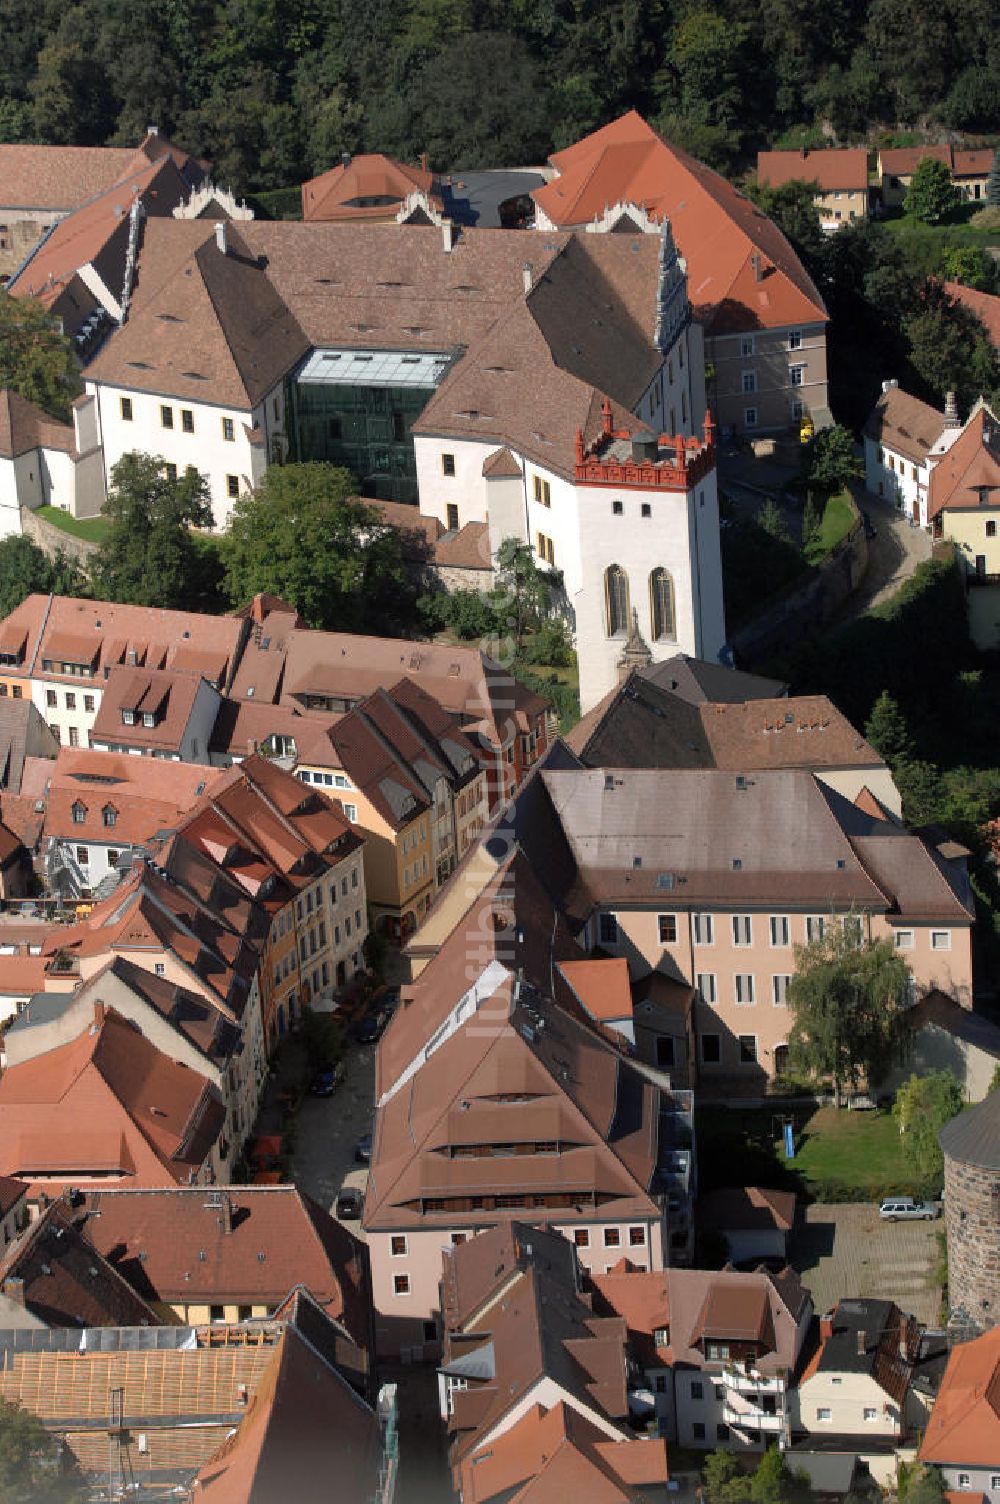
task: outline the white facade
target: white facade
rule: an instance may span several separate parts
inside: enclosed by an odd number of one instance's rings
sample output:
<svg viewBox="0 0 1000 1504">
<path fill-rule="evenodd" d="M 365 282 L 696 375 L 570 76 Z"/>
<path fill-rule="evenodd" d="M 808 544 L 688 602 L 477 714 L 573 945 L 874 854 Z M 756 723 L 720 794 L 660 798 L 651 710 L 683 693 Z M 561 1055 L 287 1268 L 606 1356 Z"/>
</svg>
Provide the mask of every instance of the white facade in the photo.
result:
<svg viewBox="0 0 1000 1504">
<path fill-rule="evenodd" d="M 883 496 L 907 517 L 922 527 L 927 527 L 927 497 L 930 467 L 926 456 L 919 463 L 893 448 L 885 441 L 879 442 L 866 436 L 864 440 L 866 489 L 876 495 Z"/>
<path fill-rule="evenodd" d="M 191 466 L 207 479 L 215 529 L 225 529 L 237 496 L 254 487 L 264 474 L 269 456 L 278 446 L 284 454 L 284 390 L 280 382 L 252 411 L 88 381 L 86 389 L 96 397 L 106 477 L 109 487 L 112 469 L 125 454 L 136 451 L 157 455 L 181 474 Z"/>
<path fill-rule="evenodd" d="M 21 509 L 35 510 L 46 505 L 57 507 L 75 516 L 93 516 L 99 513 L 105 497 L 102 458 L 98 439 L 84 402 L 74 405 L 74 429 L 52 422 L 52 428 L 62 427 L 66 437 L 66 447 L 39 445 L 13 458 L 0 457 L 0 538 L 21 535 Z"/>
</svg>

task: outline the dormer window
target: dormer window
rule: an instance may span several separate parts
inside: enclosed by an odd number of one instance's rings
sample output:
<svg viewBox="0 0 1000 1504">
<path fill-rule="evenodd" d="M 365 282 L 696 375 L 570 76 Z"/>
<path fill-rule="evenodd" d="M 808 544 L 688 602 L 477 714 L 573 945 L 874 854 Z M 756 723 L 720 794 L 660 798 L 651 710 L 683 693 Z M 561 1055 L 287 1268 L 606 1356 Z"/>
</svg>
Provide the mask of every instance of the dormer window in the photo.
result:
<svg viewBox="0 0 1000 1504">
<path fill-rule="evenodd" d="M 131 726 L 135 725 L 135 711 L 130 709 L 122 709 L 122 720 L 124 725 Z"/>
<path fill-rule="evenodd" d="M 116 825 L 118 814 L 117 809 L 110 804 L 103 807 L 102 813 L 103 823 L 105 827 L 112 828 Z"/>
<path fill-rule="evenodd" d="M 74 824 L 81 824 L 85 823 L 87 810 L 85 805 L 76 800 L 71 807 L 72 820 Z"/>
<path fill-rule="evenodd" d="M 154 713 L 148 711 L 143 713 L 142 721 L 145 728 L 153 728 L 156 723 L 156 718 Z"/>
<path fill-rule="evenodd" d="M 728 1361 L 730 1356 L 730 1347 L 728 1343 L 713 1341 L 706 1342 L 706 1350 L 705 1354 L 708 1361 Z"/>
</svg>

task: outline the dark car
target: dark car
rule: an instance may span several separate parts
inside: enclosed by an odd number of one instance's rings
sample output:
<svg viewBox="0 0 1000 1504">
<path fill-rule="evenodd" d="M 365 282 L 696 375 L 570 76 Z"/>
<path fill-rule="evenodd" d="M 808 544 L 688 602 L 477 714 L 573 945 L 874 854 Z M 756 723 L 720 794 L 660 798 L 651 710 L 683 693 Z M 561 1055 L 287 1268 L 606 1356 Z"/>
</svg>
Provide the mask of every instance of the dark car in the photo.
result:
<svg viewBox="0 0 1000 1504">
<path fill-rule="evenodd" d="M 363 1195 L 359 1189 L 351 1187 L 344 1187 L 338 1195 L 335 1208 L 335 1214 L 338 1219 L 345 1220 L 360 1220 L 363 1208 Z"/>
<path fill-rule="evenodd" d="M 372 1134 L 369 1132 L 361 1137 L 357 1142 L 355 1148 L 355 1161 L 362 1164 L 370 1163 L 372 1148 Z"/>
<path fill-rule="evenodd" d="M 380 1006 L 377 1010 L 365 1014 L 358 1022 L 355 1028 L 354 1036 L 358 1043 L 367 1044 L 377 1042 L 380 1038 L 392 1015 Z"/>
<path fill-rule="evenodd" d="M 331 1096 L 344 1077 L 344 1068 L 342 1062 L 330 1063 L 323 1066 L 314 1074 L 310 1087 L 310 1093 L 315 1096 L 322 1097 Z"/>
</svg>

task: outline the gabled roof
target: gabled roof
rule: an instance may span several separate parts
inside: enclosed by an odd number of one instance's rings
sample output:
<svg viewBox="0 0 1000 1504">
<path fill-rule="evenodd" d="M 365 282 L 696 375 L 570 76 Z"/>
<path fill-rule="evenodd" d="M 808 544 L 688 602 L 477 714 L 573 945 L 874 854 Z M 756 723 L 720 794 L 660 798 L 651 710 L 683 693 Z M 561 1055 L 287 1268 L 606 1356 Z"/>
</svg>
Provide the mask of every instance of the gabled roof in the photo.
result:
<svg viewBox="0 0 1000 1504">
<path fill-rule="evenodd" d="M 135 390 L 162 393 L 239 410 L 253 409 L 309 350 L 308 341 L 245 236 L 250 223 L 226 227 L 227 252 L 219 249 L 212 225 L 199 220 L 148 219 L 144 226 L 136 286 L 127 322 L 115 331 L 88 366 L 87 379 Z"/>
<path fill-rule="evenodd" d="M 760 182 L 776 188 L 793 181 L 815 182 L 822 191 L 868 191 L 868 156 L 866 148 L 803 150 L 781 150 L 759 151 L 757 161 L 757 175 Z"/>
<path fill-rule="evenodd" d="M 87 147 L 48 145 L 0 144 L 0 196 L 2 207 L 70 212 L 121 181 L 144 163 L 168 156 L 181 171 L 187 184 L 193 186 L 204 177 L 204 166 L 152 130 L 137 147 Z"/>
<path fill-rule="evenodd" d="M 821 297 L 780 230 L 731 184 L 681 149 L 663 140 L 635 111 L 631 111 L 550 158 L 557 177 L 531 194 L 538 206 L 557 227 L 583 226 L 620 201 L 635 203 L 659 218 L 668 217 L 677 245 L 688 264 L 690 302 L 710 334 L 826 321 L 827 313 Z M 759 268 L 752 265 L 752 257 L 761 258 Z"/>
<path fill-rule="evenodd" d="M 168 670 L 122 667 L 112 670 L 106 682 L 91 734 L 95 742 L 123 743 L 174 752 L 181 749 L 203 680 L 200 674 L 176 668 Z M 214 679 L 222 676 L 227 665 L 226 654 L 220 651 L 208 669 Z M 146 726 L 143 720 L 144 713 L 154 715 L 154 725 Z M 122 713 L 131 713 L 132 724 L 125 724 Z"/>
<path fill-rule="evenodd" d="M 585 1011 L 599 1022 L 605 1023 L 632 1018 L 632 998 L 629 980 L 628 961 L 623 957 L 603 959 L 583 959 L 559 962 L 559 970 L 576 995 Z"/>
<path fill-rule="evenodd" d="M 49 1326 L 88 1327 L 159 1325 L 159 1317 L 95 1247 L 79 1224 L 71 1207 L 63 1200 L 54 1201 L 6 1251 L 0 1263 L 0 1289 L 11 1279 L 17 1279 L 26 1309 Z"/>
<path fill-rule="evenodd" d="M 945 415 L 893 383 L 883 390 L 864 427 L 865 436 L 877 443 L 904 455 L 916 464 L 925 465 L 929 453 L 941 439 L 946 427 Z"/>
<path fill-rule="evenodd" d="M 892 148 L 881 148 L 877 156 L 883 173 L 906 175 L 913 173 L 922 160 L 931 159 L 940 161 L 950 168 L 952 164 L 952 148 L 947 144 L 929 144 L 916 147 Z"/>
<path fill-rule="evenodd" d="M 789 1232 L 794 1224 L 797 1198 L 794 1193 L 759 1187 L 733 1187 L 720 1189 L 701 1196 L 698 1203 L 698 1219 L 702 1228 L 723 1231 L 763 1230 Z"/>
<path fill-rule="evenodd" d="M 835 1308 L 827 1334 L 822 1337 L 819 1351 L 811 1360 L 803 1382 L 817 1372 L 857 1374 L 871 1378 L 898 1406 L 902 1406 L 909 1388 L 915 1361 L 919 1353 L 920 1325 L 891 1301 L 871 1299 L 841 1299 Z"/>
<path fill-rule="evenodd" d="M 918 1454 L 920 1461 L 941 1466 L 997 1468 L 1000 1457 L 1000 1325 L 977 1338 L 956 1346 L 951 1353 Z"/>
<path fill-rule="evenodd" d="M 981 507 L 1000 508 L 1000 422 L 986 405 L 980 401 L 961 433 L 931 471 L 928 489 L 928 515 L 932 518 L 944 511 L 975 510 Z"/>
<path fill-rule="evenodd" d="M 368 1348 L 368 1262 L 363 1244 L 293 1185 L 266 1186 L 178 1187 L 128 1190 L 91 1190 L 83 1198 L 78 1210 L 88 1238 L 145 1299 L 163 1303 L 214 1303 L 264 1305 L 273 1310 L 296 1284 L 304 1286 L 319 1306 L 345 1327 L 360 1348 Z"/>
<path fill-rule="evenodd" d="M 151 1185 L 176 1183 L 200 1172 L 221 1130 L 226 1112 L 218 1093 L 201 1076 L 165 1056 L 126 1021 L 112 1011 L 74 1039 L 40 1056 L 9 1068 L 0 1080 L 0 1170 L 26 1180 L 78 1184 L 92 1177 L 138 1178 Z"/>
<path fill-rule="evenodd" d="M 1000 351 L 1000 296 L 983 292 L 967 287 L 959 282 L 947 281 L 944 285 L 946 293 L 975 315 L 986 330 L 994 346 Z"/>
<path fill-rule="evenodd" d="M 295 1500 L 295 1504 L 321 1504 L 329 1498 L 334 1480 L 336 1497 L 345 1504 L 367 1504 L 378 1495 L 383 1454 L 379 1419 L 318 1350 L 291 1324 L 280 1336 L 268 1365 L 237 1428 L 198 1472 L 194 1495 L 213 1504 L 277 1504 L 281 1499 Z"/>
<path fill-rule="evenodd" d="M 437 209 L 443 208 L 442 201 L 435 191 L 434 174 L 422 167 L 411 167 L 379 152 L 354 156 L 304 183 L 301 188 L 303 219 L 308 222 L 346 220 L 385 219 L 394 203 L 399 204 L 413 192 L 421 191 Z M 359 202 L 366 199 L 383 201 L 375 204 Z"/>
<path fill-rule="evenodd" d="M 0 388 L 0 457 L 14 459 L 37 448 L 50 449 L 71 453 L 75 450 L 75 437 L 73 427 L 50 417 L 42 408 L 28 401 L 9 388 Z"/>
</svg>

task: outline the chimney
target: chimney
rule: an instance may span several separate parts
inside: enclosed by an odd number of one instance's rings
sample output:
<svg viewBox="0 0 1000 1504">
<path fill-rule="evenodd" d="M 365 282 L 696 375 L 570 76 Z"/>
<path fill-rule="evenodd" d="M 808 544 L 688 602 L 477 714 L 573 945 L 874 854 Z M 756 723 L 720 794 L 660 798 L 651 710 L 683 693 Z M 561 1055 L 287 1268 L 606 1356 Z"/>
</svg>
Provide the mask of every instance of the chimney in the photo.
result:
<svg viewBox="0 0 1000 1504">
<path fill-rule="evenodd" d="M 751 263 L 754 275 L 754 280 L 758 283 L 763 280 L 763 259 L 759 252 L 755 251 L 751 257 Z"/>
<path fill-rule="evenodd" d="M 231 1199 L 227 1193 L 223 1193 L 221 1200 L 220 1223 L 224 1234 L 231 1234 L 233 1230 L 233 1207 Z"/>
<path fill-rule="evenodd" d="M 106 1008 L 105 1003 L 101 1000 L 95 998 L 93 1010 L 93 1021 L 95 1029 L 100 1029 L 105 1021 L 106 1013 Z"/>
<path fill-rule="evenodd" d="M 901 1328 L 899 1340 L 899 1354 L 900 1358 L 903 1362 L 907 1362 L 909 1358 L 907 1345 L 905 1325 Z"/>
<path fill-rule="evenodd" d="M 216 222 L 214 226 L 216 244 L 219 251 L 222 255 L 228 255 L 227 236 L 227 228 L 225 222 Z"/>
<path fill-rule="evenodd" d="M 344 169 L 346 169 L 350 167 L 352 159 L 351 153 L 347 151 L 343 151 L 341 154 L 341 164 Z"/>
<path fill-rule="evenodd" d="M 441 224 L 444 253 L 450 253 L 453 249 L 456 239 L 456 228 L 453 222 L 449 220 L 443 220 Z"/>
<path fill-rule="evenodd" d="M 428 156 L 426 152 L 420 153 L 419 161 L 421 170 L 424 172 L 428 172 Z"/>
<path fill-rule="evenodd" d="M 945 414 L 945 428 L 950 430 L 961 428 L 961 423 L 958 411 L 956 393 L 950 390 L 946 393 Z"/>
<path fill-rule="evenodd" d="M 892 379 L 884 380 L 882 383 L 882 393 L 884 394 L 888 393 L 891 389 L 898 388 L 898 380 L 894 378 Z"/>
<path fill-rule="evenodd" d="M 523 290 L 526 297 L 531 292 L 533 283 L 533 265 L 530 261 L 523 264 Z"/>
<path fill-rule="evenodd" d="M 3 1283 L 1 1292 L 14 1303 L 23 1308 L 25 1303 L 24 1279 L 18 1276 L 9 1276 Z"/>
<path fill-rule="evenodd" d="M 147 127 L 147 135 L 151 137 L 158 137 L 159 132 L 158 125 L 154 124 L 149 124 Z"/>
<path fill-rule="evenodd" d="M 858 1329 L 857 1334 L 857 1353 L 859 1357 L 865 1356 L 867 1349 L 867 1333 L 865 1329 Z"/>
<path fill-rule="evenodd" d="M 823 1342 L 833 1337 L 833 1319 L 832 1315 L 826 1315 L 821 1317 L 820 1322 L 820 1337 Z"/>
</svg>

